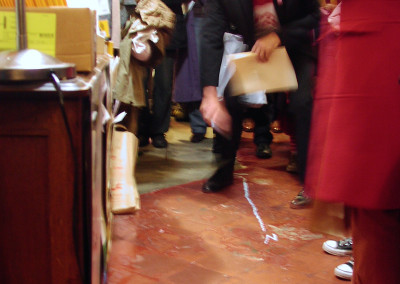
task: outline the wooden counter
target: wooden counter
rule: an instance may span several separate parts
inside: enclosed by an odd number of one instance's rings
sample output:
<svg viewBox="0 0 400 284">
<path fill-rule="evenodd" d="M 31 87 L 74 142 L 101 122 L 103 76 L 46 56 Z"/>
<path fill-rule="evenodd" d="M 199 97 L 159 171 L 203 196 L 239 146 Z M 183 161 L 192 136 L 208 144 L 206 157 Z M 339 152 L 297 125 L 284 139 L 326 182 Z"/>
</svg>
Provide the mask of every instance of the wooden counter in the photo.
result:
<svg viewBox="0 0 400 284">
<path fill-rule="evenodd" d="M 100 235 L 104 212 L 105 134 L 103 130 L 104 106 L 109 90 L 107 60 L 103 60 L 93 73 L 79 76 L 75 79 L 61 82 L 61 87 L 64 97 L 65 110 L 71 130 L 74 153 L 72 149 L 56 90 L 51 83 L 24 83 L 0 84 L 0 228 L 1 240 L 0 257 L 2 261 L 0 272 L 0 283 L 58 283 L 101 283 L 103 272 L 102 240 Z"/>
</svg>

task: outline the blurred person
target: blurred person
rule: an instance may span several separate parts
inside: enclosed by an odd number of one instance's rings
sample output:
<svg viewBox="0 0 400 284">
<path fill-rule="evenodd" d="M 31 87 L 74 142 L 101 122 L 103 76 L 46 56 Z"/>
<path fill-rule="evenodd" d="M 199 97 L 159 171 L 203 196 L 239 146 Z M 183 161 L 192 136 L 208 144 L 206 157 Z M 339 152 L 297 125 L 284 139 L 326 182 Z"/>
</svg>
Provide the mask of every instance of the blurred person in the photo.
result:
<svg viewBox="0 0 400 284">
<path fill-rule="evenodd" d="M 120 60 L 115 73 L 115 81 L 113 89 L 113 98 L 117 100 L 116 107 L 117 114 L 125 112 L 126 116 L 121 123 L 131 132 L 137 135 L 138 131 L 138 114 L 141 109 L 146 106 L 148 86 L 152 79 L 148 76 L 149 71 L 160 63 L 165 55 L 165 48 L 169 41 L 175 26 L 175 14 L 160 0 L 143 0 L 139 1 L 129 0 L 125 0 L 120 2 L 121 12 L 121 40 L 118 52 Z M 147 15 L 143 19 L 141 14 Z"/>
<path fill-rule="evenodd" d="M 314 104 L 305 190 L 312 198 L 323 202 L 344 204 L 350 215 L 353 246 L 354 267 L 352 279 L 353 283 L 380 283 L 391 284 L 400 283 L 400 193 L 399 189 L 400 179 L 400 115 L 400 86 L 399 82 L 400 66 L 400 42 L 393 39 L 400 35 L 400 2 L 391 0 L 376 1 L 342 0 L 339 24 L 335 26 L 327 36 L 337 35 L 334 41 L 319 53 L 321 65 L 319 69 Z M 374 134 L 377 129 L 388 136 Z"/>
<path fill-rule="evenodd" d="M 324 56 L 334 56 L 336 45 L 336 38 L 338 35 L 335 29 L 337 24 L 333 24 L 331 15 L 335 15 L 339 11 L 340 14 L 340 5 L 329 3 L 321 3 L 321 18 L 320 31 L 321 35 L 319 39 L 318 39 L 320 51 Z M 338 256 L 350 256 L 350 259 L 334 268 L 334 275 L 343 280 L 351 280 L 353 275 L 354 263 L 354 258 L 352 257 L 353 251 L 353 242 L 352 237 L 346 237 L 338 241 L 336 240 L 328 240 L 323 243 L 322 248 L 327 254 Z M 325 72 L 329 72 L 329 70 L 334 70 L 334 66 L 328 67 L 327 63 L 332 63 L 332 60 L 322 60 L 319 65 L 320 70 L 319 75 L 323 76 Z"/>
<path fill-rule="evenodd" d="M 154 74 L 153 89 L 146 92 L 147 98 L 147 107 L 140 110 L 138 121 L 138 135 L 140 142 L 140 146 L 148 145 L 151 137 L 152 145 L 157 148 L 165 148 L 169 145 L 164 134 L 169 130 L 171 111 L 171 105 L 173 85 L 174 75 L 174 65 L 178 54 L 184 51 L 187 45 L 186 32 L 186 26 L 182 8 L 182 4 L 188 0 L 161 0 L 176 14 L 176 19 L 175 28 L 169 44 L 165 47 L 165 55 L 161 63 L 156 66 L 154 70 Z M 153 75 L 149 72 L 149 76 Z"/>
<path fill-rule="evenodd" d="M 314 67 L 314 61 L 312 47 L 312 30 L 318 26 L 320 14 L 318 0 L 305 1 L 295 0 L 264 1 L 258 0 L 209 0 L 206 4 L 206 16 L 201 35 L 202 46 L 201 75 L 203 90 L 203 99 L 200 108 L 204 119 L 208 124 L 217 128 L 219 138 L 222 144 L 221 161 L 218 169 L 202 187 L 203 193 L 216 192 L 233 183 L 233 172 L 235 159 L 241 136 L 243 115 L 245 108 L 239 102 L 237 97 L 229 95 L 229 91 L 225 93 L 223 102 L 218 100 L 217 95 L 218 78 L 224 49 L 223 36 L 226 31 L 241 35 L 246 43 L 257 56 L 259 61 L 267 61 L 273 49 L 284 44 L 294 67 L 299 85 L 298 90 L 291 93 L 290 110 L 296 126 L 296 140 L 298 144 L 299 165 L 301 165 L 301 177 L 304 177 L 306 154 L 308 143 L 309 125 L 311 114 L 311 100 L 312 85 L 311 78 Z"/>
<path fill-rule="evenodd" d="M 183 104 L 188 114 L 192 135 L 190 139 L 191 143 L 198 143 L 204 140 L 207 129 L 207 124 L 205 123 L 199 110 L 202 97 L 202 92 L 200 84 L 199 57 L 199 34 L 201 26 L 201 22 L 204 15 L 204 9 L 203 9 L 205 0 L 197 1 L 192 5 L 189 6 L 189 10 L 186 15 L 187 43 L 187 51 L 180 57 L 177 69 L 174 92 L 174 101 Z"/>
</svg>

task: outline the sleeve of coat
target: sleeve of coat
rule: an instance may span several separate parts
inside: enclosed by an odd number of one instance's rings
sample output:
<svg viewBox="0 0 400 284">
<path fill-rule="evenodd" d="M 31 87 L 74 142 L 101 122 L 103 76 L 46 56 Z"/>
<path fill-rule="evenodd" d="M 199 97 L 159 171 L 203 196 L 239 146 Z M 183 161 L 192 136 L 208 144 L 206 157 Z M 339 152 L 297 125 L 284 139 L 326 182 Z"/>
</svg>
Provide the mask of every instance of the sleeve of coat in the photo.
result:
<svg viewBox="0 0 400 284">
<path fill-rule="evenodd" d="M 200 69 L 201 83 L 202 87 L 207 86 L 218 86 L 219 78 L 219 73 L 224 49 L 223 36 L 226 30 L 228 21 L 221 5 L 218 0 L 208 0 L 205 6 L 205 12 L 206 16 L 203 20 L 202 29 L 200 33 Z"/>
<path fill-rule="evenodd" d="M 280 30 L 278 34 L 282 42 L 282 44 L 290 48 L 309 41 L 310 39 L 310 32 L 315 29 L 319 26 L 320 16 L 320 6 L 318 0 L 309 0 L 305 1 L 299 1 L 303 7 L 304 11 L 304 16 L 287 22 L 282 24 Z"/>
</svg>

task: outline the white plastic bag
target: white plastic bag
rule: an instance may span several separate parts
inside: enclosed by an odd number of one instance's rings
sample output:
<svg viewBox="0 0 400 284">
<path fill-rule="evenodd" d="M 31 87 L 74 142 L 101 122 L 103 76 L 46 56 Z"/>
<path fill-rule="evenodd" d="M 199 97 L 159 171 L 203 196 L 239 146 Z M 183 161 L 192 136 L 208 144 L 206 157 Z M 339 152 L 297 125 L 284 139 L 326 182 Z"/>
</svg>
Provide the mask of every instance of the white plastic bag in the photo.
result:
<svg viewBox="0 0 400 284">
<path fill-rule="evenodd" d="M 223 97 L 224 91 L 229 81 L 232 77 L 235 71 L 231 66 L 228 67 L 229 64 L 228 59 L 228 55 L 231 54 L 243 52 L 247 50 L 248 46 L 244 44 L 241 36 L 229 33 L 224 33 L 224 52 L 221 64 L 219 78 L 219 85 L 217 88 L 218 97 L 221 98 Z M 258 91 L 253 93 L 241 95 L 239 99 L 241 102 L 251 107 L 260 107 L 264 104 L 267 104 L 266 96 L 264 91 Z"/>
</svg>

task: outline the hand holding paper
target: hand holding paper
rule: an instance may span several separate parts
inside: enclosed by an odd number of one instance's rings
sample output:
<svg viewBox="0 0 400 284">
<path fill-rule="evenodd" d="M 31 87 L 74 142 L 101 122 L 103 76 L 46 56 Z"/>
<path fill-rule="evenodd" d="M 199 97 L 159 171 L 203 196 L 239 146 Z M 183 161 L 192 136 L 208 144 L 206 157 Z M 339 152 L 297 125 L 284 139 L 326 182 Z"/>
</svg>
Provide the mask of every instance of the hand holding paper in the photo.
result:
<svg viewBox="0 0 400 284">
<path fill-rule="evenodd" d="M 275 32 L 272 32 L 258 39 L 253 46 L 251 50 L 251 51 L 257 55 L 257 59 L 261 62 L 266 62 L 269 58 L 274 50 L 281 44 L 281 41 L 279 37 Z"/>
</svg>

